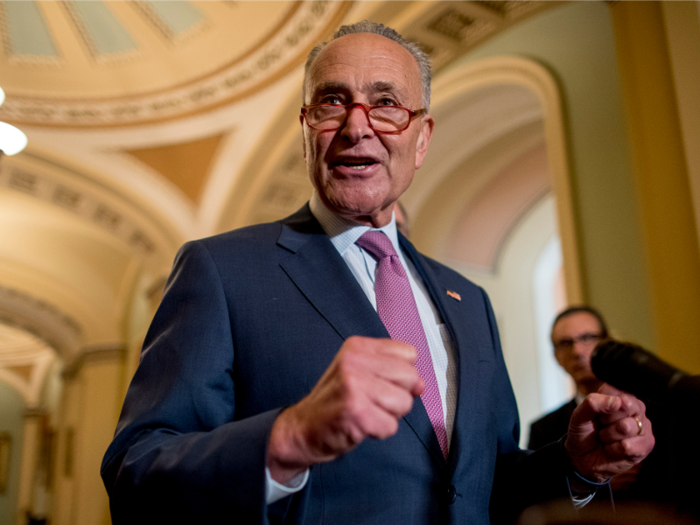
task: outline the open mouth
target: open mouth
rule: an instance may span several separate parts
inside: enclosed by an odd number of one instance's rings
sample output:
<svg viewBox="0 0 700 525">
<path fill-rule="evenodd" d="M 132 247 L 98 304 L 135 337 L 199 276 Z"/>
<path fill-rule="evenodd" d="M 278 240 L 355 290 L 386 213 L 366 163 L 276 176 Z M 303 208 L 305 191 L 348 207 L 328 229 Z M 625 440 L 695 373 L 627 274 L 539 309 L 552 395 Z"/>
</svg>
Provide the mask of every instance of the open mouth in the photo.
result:
<svg viewBox="0 0 700 525">
<path fill-rule="evenodd" d="M 343 158 L 335 163 L 335 166 L 340 166 L 351 169 L 356 170 L 360 170 L 365 169 L 377 163 L 374 159 L 368 158 Z"/>
</svg>

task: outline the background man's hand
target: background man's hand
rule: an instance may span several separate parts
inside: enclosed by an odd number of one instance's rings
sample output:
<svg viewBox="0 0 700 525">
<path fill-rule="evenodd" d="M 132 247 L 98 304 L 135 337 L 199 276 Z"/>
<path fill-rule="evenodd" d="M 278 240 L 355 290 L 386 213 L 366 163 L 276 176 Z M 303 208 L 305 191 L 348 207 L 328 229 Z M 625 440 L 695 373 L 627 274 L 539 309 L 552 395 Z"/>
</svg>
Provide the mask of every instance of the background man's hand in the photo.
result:
<svg viewBox="0 0 700 525">
<path fill-rule="evenodd" d="M 605 383 L 597 393 L 588 395 L 575 410 L 571 418 L 565 446 L 573 467 L 582 476 L 592 481 L 602 482 L 617 474 L 625 472 L 642 461 L 653 449 L 655 442 L 651 423 L 645 415 L 645 405 L 633 395 L 620 391 Z M 640 435 L 638 421 L 642 423 L 642 430 Z"/>
<path fill-rule="evenodd" d="M 414 397 L 422 393 L 425 385 L 414 366 L 417 355 L 415 348 L 405 343 L 389 339 L 378 339 L 355 336 L 347 339 L 329 367 L 308 396 L 281 413 L 273 426 L 268 446 L 267 466 L 273 479 L 280 483 L 285 483 L 315 463 L 327 462 L 351 450 L 367 437 L 385 439 L 397 433 L 400 418 L 411 410 Z"/>
</svg>

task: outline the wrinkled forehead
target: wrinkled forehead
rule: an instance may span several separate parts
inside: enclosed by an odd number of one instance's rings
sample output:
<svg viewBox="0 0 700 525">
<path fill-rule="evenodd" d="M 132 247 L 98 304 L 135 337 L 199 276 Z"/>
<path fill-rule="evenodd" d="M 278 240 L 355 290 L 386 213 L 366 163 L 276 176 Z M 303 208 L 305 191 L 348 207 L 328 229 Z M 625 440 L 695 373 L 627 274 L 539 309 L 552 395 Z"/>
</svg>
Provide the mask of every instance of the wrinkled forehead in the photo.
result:
<svg viewBox="0 0 700 525">
<path fill-rule="evenodd" d="M 374 85 L 382 85 L 382 82 L 396 84 L 397 88 L 404 90 L 418 97 L 422 97 L 421 77 L 418 65 L 412 54 L 402 46 L 386 37 L 371 33 L 356 33 L 344 36 L 332 41 L 322 49 L 309 68 L 305 81 L 305 94 L 308 99 L 320 85 L 327 85 L 336 82 L 340 84 L 352 81 L 357 84 Z"/>
</svg>

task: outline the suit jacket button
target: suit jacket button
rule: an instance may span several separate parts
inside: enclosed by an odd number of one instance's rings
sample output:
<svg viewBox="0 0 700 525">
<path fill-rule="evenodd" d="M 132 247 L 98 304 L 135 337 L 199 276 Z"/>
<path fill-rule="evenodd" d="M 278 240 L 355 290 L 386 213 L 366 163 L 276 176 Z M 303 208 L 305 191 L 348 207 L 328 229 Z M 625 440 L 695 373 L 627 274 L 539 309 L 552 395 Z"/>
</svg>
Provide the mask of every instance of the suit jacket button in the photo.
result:
<svg viewBox="0 0 700 525">
<path fill-rule="evenodd" d="M 456 500 L 457 496 L 455 487 L 452 485 L 450 485 L 447 490 L 447 497 L 448 503 L 452 504 Z"/>
</svg>

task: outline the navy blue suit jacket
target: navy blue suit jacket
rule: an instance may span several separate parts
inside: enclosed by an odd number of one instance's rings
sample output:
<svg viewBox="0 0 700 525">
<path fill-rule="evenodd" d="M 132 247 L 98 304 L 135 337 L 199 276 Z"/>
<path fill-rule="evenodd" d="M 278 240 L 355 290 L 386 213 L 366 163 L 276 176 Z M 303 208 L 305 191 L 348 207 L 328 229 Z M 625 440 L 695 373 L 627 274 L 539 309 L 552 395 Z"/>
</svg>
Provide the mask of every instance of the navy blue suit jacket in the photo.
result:
<svg viewBox="0 0 700 525">
<path fill-rule="evenodd" d="M 314 465 L 305 489 L 270 506 L 265 505 L 265 459 L 267 436 L 279 412 L 308 394 L 331 362 L 345 339 L 353 335 L 388 337 L 386 329 L 347 266 L 307 207 L 283 221 L 250 227 L 186 244 L 177 255 L 164 297 L 145 340 L 141 363 L 128 391 L 114 440 L 101 467 L 115 524 L 156 523 L 186 523 L 421 524 L 450 523 L 489 524 L 489 503 L 498 521 L 537 501 L 567 494 L 561 450 L 553 446 L 530 456 L 518 450 L 519 424 L 515 400 L 505 367 L 492 309 L 484 291 L 451 270 L 420 254 L 401 236 L 401 246 L 416 267 L 451 334 L 456 354 L 458 398 L 450 454 L 445 461 L 420 397 L 415 399 L 412 411 L 401 420 L 397 434 L 386 440 L 367 439 L 354 450 L 330 463 Z M 461 302 L 447 295 L 447 289 L 460 294 Z"/>
</svg>

